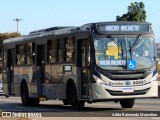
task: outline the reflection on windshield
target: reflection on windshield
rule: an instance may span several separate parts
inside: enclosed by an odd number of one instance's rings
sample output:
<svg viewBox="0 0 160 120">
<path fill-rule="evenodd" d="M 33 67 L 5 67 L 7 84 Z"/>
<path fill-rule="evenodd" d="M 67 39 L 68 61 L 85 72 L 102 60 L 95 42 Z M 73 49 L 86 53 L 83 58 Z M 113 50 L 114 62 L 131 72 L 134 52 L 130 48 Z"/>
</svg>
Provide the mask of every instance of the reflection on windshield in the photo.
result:
<svg viewBox="0 0 160 120">
<path fill-rule="evenodd" d="M 137 39 L 137 37 L 133 38 L 126 38 L 126 41 L 125 38 L 114 38 L 114 40 L 113 40 L 110 38 L 96 38 L 94 42 L 95 46 L 96 56 L 96 62 L 98 66 L 104 69 L 115 70 L 119 70 L 128 69 L 127 64 L 128 60 L 133 60 L 135 63 L 135 69 L 144 69 L 150 67 L 155 63 L 154 58 L 155 53 L 154 52 L 154 48 L 153 39 L 151 38 L 144 38 L 140 39 L 136 45 L 132 50 L 132 52 L 130 52 L 131 48 L 134 44 Z"/>
<path fill-rule="evenodd" d="M 154 46 L 153 39 L 151 38 L 141 38 L 138 43 L 132 50 L 132 59 L 134 59 L 135 60 L 137 65 L 137 69 L 142 69 L 151 67 L 154 63 L 155 61 L 155 57 Z M 135 39 L 133 38 L 127 38 L 127 41 L 131 43 L 131 47 L 133 43 L 134 44 Z M 130 57 L 129 59 L 131 59 Z"/>
</svg>

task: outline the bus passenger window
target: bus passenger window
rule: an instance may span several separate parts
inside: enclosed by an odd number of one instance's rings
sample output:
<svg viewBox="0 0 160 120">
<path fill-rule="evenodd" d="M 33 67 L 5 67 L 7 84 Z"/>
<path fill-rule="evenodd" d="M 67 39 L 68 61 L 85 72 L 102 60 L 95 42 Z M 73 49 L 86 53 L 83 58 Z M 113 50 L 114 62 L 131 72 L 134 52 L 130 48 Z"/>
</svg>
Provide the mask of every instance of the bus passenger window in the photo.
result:
<svg viewBox="0 0 160 120">
<path fill-rule="evenodd" d="M 58 55 L 58 62 L 62 62 L 66 60 L 64 58 L 65 56 L 65 40 L 64 39 L 60 39 L 59 42 Z"/>
<path fill-rule="evenodd" d="M 25 45 L 23 44 L 19 45 L 17 45 L 16 48 L 16 64 L 19 65 L 24 65 L 25 63 Z"/>
<path fill-rule="evenodd" d="M 7 55 L 7 50 L 5 48 L 3 55 L 4 53 L 3 58 L 3 65 L 6 66 L 7 64 L 7 58 L 8 60 Z"/>
<path fill-rule="evenodd" d="M 26 61 L 26 64 L 34 64 L 35 62 L 35 43 L 28 43 L 27 46 Z"/>
<path fill-rule="evenodd" d="M 16 45 L 16 64 L 19 65 L 31 64 L 35 63 L 35 43 L 28 43 L 26 44 Z"/>
<path fill-rule="evenodd" d="M 63 62 L 64 60 L 64 51 L 63 50 L 59 50 L 59 59 L 58 57 L 59 62 Z"/>
<path fill-rule="evenodd" d="M 58 43 L 57 40 L 53 39 L 55 40 L 48 40 L 47 45 L 47 60 L 49 63 L 53 63 L 57 61 L 57 47 Z"/>
<path fill-rule="evenodd" d="M 74 43 L 74 38 L 71 36 L 70 35 L 67 39 L 66 46 L 66 61 L 74 61 L 75 55 L 75 49 L 74 46 L 75 48 Z"/>
</svg>

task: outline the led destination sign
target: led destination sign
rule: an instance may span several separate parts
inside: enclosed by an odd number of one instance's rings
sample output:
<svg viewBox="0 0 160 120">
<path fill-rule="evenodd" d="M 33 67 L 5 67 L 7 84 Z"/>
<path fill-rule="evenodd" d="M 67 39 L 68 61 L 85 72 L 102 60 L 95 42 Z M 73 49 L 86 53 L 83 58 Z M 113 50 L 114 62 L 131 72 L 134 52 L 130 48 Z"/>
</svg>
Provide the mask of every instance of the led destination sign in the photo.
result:
<svg viewBox="0 0 160 120">
<path fill-rule="evenodd" d="M 105 28 L 106 26 L 106 31 L 139 31 L 140 29 L 138 25 L 120 25 L 122 26 L 116 25 L 106 25 Z"/>
<path fill-rule="evenodd" d="M 123 33 L 121 34 L 125 33 L 123 34 L 130 33 L 144 33 L 149 32 L 149 24 L 145 23 L 147 24 L 105 24 L 97 25 L 98 31 L 98 32 L 106 34 L 109 33 L 117 34 L 118 33 Z"/>
</svg>

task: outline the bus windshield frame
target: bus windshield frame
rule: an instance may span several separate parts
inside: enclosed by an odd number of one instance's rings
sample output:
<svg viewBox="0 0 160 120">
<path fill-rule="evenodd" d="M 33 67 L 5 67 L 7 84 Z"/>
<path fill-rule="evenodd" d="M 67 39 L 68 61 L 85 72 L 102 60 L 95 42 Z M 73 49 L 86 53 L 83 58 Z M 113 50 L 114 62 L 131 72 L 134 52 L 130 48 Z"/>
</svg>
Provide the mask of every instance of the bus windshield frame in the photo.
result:
<svg viewBox="0 0 160 120">
<path fill-rule="evenodd" d="M 150 36 L 143 36 L 139 38 L 138 39 L 136 35 L 132 36 L 120 36 L 113 35 L 115 36 L 111 38 L 105 37 L 97 37 L 94 39 L 95 57 L 96 61 L 96 65 L 101 68 L 107 70 L 141 70 L 150 68 L 156 64 L 155 55 L 154 40 L 155 39 Z M 134 68 L 130 67 L 130 63 L 133 62 Z"/>
</svg>

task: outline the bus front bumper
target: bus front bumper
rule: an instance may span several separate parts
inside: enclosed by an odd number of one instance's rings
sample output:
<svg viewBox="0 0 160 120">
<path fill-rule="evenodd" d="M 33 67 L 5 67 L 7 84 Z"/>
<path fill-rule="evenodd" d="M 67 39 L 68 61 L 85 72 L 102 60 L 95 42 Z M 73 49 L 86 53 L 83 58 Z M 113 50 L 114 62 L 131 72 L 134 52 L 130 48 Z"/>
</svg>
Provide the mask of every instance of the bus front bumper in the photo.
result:
<svg viewBox="0 0 160 120">
<path fill-rule="evenodd" d="M 119 99 L 130 99 L 134 98 L 132 99 L 139 98 L 145 98 L 158 97 L 158 81 L 153 81 L 145 85 L 141 86 L 121 87 L 104 86 L 100 85 L 96 83 L 92 84 L 92 90 L 93 100 L 110 100 L 114 99 L 112 100 Z"/>
</svg>

